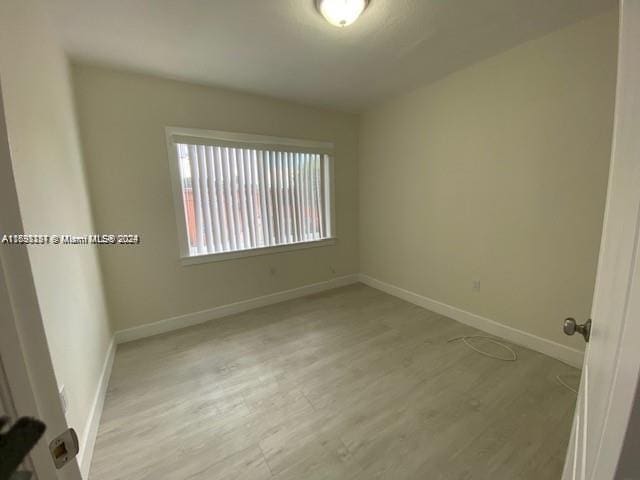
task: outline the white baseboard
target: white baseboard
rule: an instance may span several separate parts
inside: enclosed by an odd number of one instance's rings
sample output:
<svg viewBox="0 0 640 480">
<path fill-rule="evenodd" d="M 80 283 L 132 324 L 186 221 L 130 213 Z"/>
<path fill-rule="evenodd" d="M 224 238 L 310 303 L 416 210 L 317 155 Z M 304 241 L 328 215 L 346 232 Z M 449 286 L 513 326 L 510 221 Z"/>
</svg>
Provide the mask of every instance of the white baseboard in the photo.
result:
<svg viewBox="0 0 640 480">
<path fill-rule="evenodd" d="M 115 355 L 116 347 L 115 339 L 112 339 L 108 349 L 90 413 L 85 428 L 83 437 L 80 441 L 80 449 L 78 457 L 78 461 L 83 479 L 88 479 L 94 449 L 107 390 Z"/>
<path fill-rule="evenodd" d="M 352 274 L 333 279 L 292 289 L 174 317 L 128 329 L 117 331 L 114 336 L 116 345 L 184 328 L 227 316 L 305 296 L 315 293 L 359 282 L 390 294 L 417 305 L 488 333 L 552 357 L 578 368 L 582 367 L 584 352 L 506 325 L 464 310 L 384 282 L 364 274 Z"/>
<path fill-rule="evenodd" d="M 273 304 L 309 295 L 315 293 L 351 284 L 358 282 L 359 274 L 352 274 L 325 281 L 300 287 L 238 302 L 178 316 L 163 320 L 115 332 L 115 339 L 117 344 L 124 343 L 199 324 L 212 320 Z"/>
<path fill-rule="evenodd" d="M 203 323 L 208 321 L 324 291 L 359 282 L 488 333 L 539 352 L 579 368 L 583 365 L 583 352 L 552 341 L 505 325 L 481 316 L 381 281 L 363 274 L 352 274 L 329 280 L 209 309 L 175 317 L 116 332 L 108 350 L 99 384 L 85 431 L 78 460 L 83 478 L 88 478 L 89 471 L 108 384 L 114 359 L 116 345 Z"/>
<path fill-rule="evenodd" d="M 367 285 L 427 309 L 483 331 L 557 359 L 580 369 L 583 363 L 583 352 L 558 343 L 505 325 L 481 316 L 392 285 L 363 274 L 359 274 L 359 281 Z"/>
</svg>

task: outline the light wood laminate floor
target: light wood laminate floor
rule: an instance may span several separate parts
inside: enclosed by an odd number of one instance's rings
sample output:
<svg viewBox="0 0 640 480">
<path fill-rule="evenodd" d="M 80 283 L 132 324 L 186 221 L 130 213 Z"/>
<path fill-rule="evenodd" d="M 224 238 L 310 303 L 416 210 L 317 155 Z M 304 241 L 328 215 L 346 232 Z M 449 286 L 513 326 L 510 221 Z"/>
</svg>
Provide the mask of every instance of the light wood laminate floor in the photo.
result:
<svg viewBox="0 0 640 480">
<path fill-rule="evenodd" d="M 451 479 L 560 479 L 576 395 L 556 383 L 555 375 L 577 375 L 578 371 L 544 355 L 517 346 L 518 362 L 503 362 L 483 357 L 460 343 L 446 343 L 449 338 L 478 331 L 373 289 L 359 284 L 209 322 L 205 324 L 119 346 L 93 458 L 90 480 L 214 480 L 415 479 L 426 480 Z"/>
</svg>

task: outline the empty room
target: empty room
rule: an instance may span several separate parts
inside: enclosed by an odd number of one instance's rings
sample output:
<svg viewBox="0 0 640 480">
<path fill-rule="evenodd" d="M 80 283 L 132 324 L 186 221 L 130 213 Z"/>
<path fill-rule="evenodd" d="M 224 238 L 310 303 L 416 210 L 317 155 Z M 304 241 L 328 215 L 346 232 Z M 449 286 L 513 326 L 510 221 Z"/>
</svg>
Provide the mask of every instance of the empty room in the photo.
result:
<svg viewBox="0 0 640 480">
<path fill-rule="evenodd" d="M 425 480 L 640 480 L 640 259 L 640 2 L 634 0 L 49 0 L 0 0 L 0 480 Z"/>
</svg>

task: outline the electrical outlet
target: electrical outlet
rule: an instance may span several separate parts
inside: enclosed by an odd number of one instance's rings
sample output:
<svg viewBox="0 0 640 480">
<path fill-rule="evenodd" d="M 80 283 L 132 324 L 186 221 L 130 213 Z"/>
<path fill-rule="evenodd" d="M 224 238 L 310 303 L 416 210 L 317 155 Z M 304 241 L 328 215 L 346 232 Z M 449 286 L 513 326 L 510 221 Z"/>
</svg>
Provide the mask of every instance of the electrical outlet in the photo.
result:
<svg viewBox="0 0 640 480">
<path fill-rule="evenodd" d="M 62 408 L 64 413 L 66 414 L 68 410 L 68 400 L 65 387 L 66 386 L 62 385 L 59 392 L 59 396 Z"/>
<path fill-rule="evenodd" d="M 480 291 L 481 285 L 481 284 L 480 280 L 473 280 L 473 282 L 472 287 L 474 291 Z"/>
</svg>

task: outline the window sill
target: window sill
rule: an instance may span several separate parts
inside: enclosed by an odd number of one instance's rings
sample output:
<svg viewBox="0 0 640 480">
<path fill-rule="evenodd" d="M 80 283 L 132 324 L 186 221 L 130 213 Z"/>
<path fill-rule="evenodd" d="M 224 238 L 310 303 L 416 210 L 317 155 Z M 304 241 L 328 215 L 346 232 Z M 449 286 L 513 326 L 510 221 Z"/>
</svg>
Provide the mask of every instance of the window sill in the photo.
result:
<svg viewBox="0 0 640 480">
<path fill-rule="evenodd" d="M 338 242 L 336 238 L 329 238 L 320 240 L 294 243 L 284 245 L 260 248 L 218 253 L 193 256 L 180 258 L 180 263 L 184 266 L 188 266 L 206 263 L 232 260 L 247 257 L 275 254 L 291 251 L 326 246 L 334 245 Z"/>
</svg>

